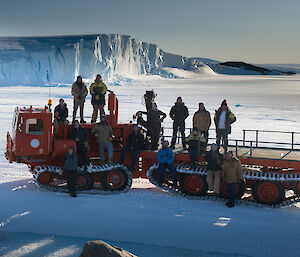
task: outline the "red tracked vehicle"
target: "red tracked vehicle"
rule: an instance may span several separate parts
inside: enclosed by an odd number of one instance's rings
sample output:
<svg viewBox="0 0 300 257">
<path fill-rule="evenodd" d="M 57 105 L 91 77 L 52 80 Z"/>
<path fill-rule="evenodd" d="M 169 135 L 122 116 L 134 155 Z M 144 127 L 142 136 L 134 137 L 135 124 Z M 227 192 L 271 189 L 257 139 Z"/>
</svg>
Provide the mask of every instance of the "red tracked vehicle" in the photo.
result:
<svg viewBox="0 0 300 257">
<path fill-rule="evenodd" d="M 58 138 L 53 136 L 52 115 L 48 107 L 42 108 L 17 108 L 14 113 L 12 134 L 7 133 L 7 144 L 6 157 L 9 162 L 26 163 L 33 174 L 38 184 L 44 188 L 56 191 L 66 191 L 65 178 L 61 172 L 65 154 L 69 146 L 76 147 L 76 143 L 68 138 L 68 132 L 71 128 L 71 124 L 60 127 Z M 115 164 L 107 164 L 97 165 L 98 157 L 98 150 L 96 139 L 90 131 L 95 124 L 81 124 L 89 133 L 89 148 L 88 155 L 94 165 L 87 171 L 80 170 L 77 183 L 80 190 L 90 193 L 106 194 L 124 192 L 130 189 L 133 178 L 148 178 L 154 185 L 158 186 L 157 179 L 156 151 L 141 151 L 135 170 L 131 173 L 125 166 L 131 162 L 130 154 L 126 155 L 124 166 L 117 163 L 120 157 L 120 152 L 124 143 L 132 130 L 132 123 L 118 123 L 118 98 L 111 92 L 108 97 L 108 122 L 112 126 L 114 134 L 113 143 Z M 253 155 L 252 145 L 248 147 L 244 145 L 238 148 L 238 140 L 234 149 L 242 163 L 244 167 L 245 183 L 240 183 L 238 190 L 239 197 L 246 200 L 250 197 L 252 201 L 275 206 L 293 203 L 299 201 L 300 189 L 300 151 L 295 152 L 294 158 L 278 158 L 273 152 L 277 149 L 266 148 L 258 150 Z M 192 170 L 189 165 L 189 157 L 188 152 L 178 148 L 175 152 L 175 162 L 180 182 L 179 186 L 174 186 L 167 178 L 161 187 L 169 192 L 195 199 L 207 197 L 206 170 L 206 164 L 201 154 L 198 159 L 198 166 Z M 227 195 L 226 188 L 222 182 L 221 193 L 225 198 Z M 246 198 L 245 190 L 252 195 Z M 287 198 L 286 194 L 286 190 L 290 190 Z"/>
</svg>

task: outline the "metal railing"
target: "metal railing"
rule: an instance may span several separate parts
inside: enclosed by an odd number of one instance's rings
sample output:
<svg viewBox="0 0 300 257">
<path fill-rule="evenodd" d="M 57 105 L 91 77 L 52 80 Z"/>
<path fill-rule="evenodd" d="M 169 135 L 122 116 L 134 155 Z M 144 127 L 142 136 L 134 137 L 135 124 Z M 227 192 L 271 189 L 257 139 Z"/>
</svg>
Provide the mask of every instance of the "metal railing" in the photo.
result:
<svg viewBox="0 0 300 257">
<path fill-rule="evenodd" d="M 242 129 L 242 139 L 234 139 L 228 138 L 228 145 L 236 148 L 236 154 L 239 147 L 249 148 L 251 157 L 254 148 L 261 148 L 278 149 L 294 151 L 300 151 L 300 132 L 291 131 L 293 132 L 286 131 L 266 130 L 260 130 Z M 274 135 L 281 134 L 288 135 L 289 141 L 269 140 L 263 140 L 265 139 L 260 140 L 260 138 L 263 138 L 262 134 L 266 134 L 274 136 Z M 172 137 L 172 128 L 168 127 L 163 128 L 164 133 L 164 137 L 168 138 Z M 247 134 L 255 132 L 253 139 L 247 139 Z M 216 137 L 209 137 L 208 142 L 216 141 Z M 186 128 L 186 137 L 192 130 L 192 128 Z M 180 134 L 177 134 L 177 138 L 176 142 L 179 143 L 181 138 Z M 209 132 L 215 133 L 215 129 L 210 129 Z M 298 135 L 298 140 L 296 140 L 296 135 Z M 165 133 L 170 131 L 171 133 Z"/>
</svg>

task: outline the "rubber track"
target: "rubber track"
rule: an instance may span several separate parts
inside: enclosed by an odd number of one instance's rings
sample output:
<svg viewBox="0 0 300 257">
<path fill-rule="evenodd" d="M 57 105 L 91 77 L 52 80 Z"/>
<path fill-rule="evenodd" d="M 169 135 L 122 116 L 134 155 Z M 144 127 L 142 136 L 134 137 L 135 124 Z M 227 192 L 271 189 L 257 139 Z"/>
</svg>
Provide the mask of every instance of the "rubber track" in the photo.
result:
<svg viewBox="0 0 300 257">
<path fill-rule="evenodd" d="M 158 183 L 153 176 L 153 171 L 158 169 L 158 163 L 155 163 L 147 172 L 147 176 L 150 182 L 156 186 L 172 194 L 180 197 L 184 197 L 193 200 L 209 200 L 223 202 L 227 202 L 227 199 L 219 197 L 207 195 L 203 196 L 192 196 L 185 193 L 180 190 L 180 188 L 173 188 L 172 184 L 163 183 L 163 185 L 159 187 Z M 300 181 L 300 174 L 298 173 L 292 175 L 290 174 L 283 174 L 286 176 L 283 176 L 279 173 L 275 172 L 271 172 L 271 174 L 265 173 L 260 171 L 260 167 L 256 166 L 243 166 L 244 170 L 244 178 L 249 179 L 258 180 L 262 180 L 283 181 L 283 178 L 285 177 L 290 181 Z M 292 206 L 300 201 L 300 196 L 295 195 L 287 198 L 279 204 L 273 205 L 268 205 L 256 202 L 247 198 L 243 198 L 240 200 L 236 200 L 236 205 L 242 205 L 259 207 L 266 208 L 281 208 L 285 207 Z M 207 166 L 198 166 L 194 169 L 191 169 L 189 165 L 183 164 L 175 164 L 176 170 L 178 173 L 185 174 L 206 175 Z"/>
<path fill-rule="evenodd" d="M 84 172 L 90 173 L 90 174 L 108 171 L 116 168 L 120 168 L 121 169 L 127 174 L 128 178 L 127 184 L 122 190 L 110 191 L 102 189 L 79 190 L 78 189 L 77 193 L 84 194 L 93 194 L 108 195 L 124 193 L 128 192 L 132 184 L 132 175 L 128 168 L 123 165 L 119 164 L 104 164 L 102 165 L 92 166 L 92 168 Z M 56 174 L 60 172 L 61 168 L 62 167 L 52 166 L 37 166 L 36 168 L 35 166 L 33 177 L 34 175 L 35 180 L 39 187 L 49 191 L 65 193 L 69 192 L 67 191 L 69 190 L 65 187 L 52 185 L 45 185 L 38 182 L 38 178 L 39 174 L 46 171 L 51 173 L 55 173 Z M 78 173 L 82 172 L 80 169 Z"/>
</svg>

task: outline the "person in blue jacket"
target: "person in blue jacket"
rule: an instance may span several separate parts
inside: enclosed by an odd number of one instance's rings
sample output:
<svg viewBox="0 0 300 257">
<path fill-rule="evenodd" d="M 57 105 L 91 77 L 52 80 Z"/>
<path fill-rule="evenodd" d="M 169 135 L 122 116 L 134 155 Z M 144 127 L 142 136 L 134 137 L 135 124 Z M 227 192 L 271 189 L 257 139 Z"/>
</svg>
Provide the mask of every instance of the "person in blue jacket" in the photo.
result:
<svg viewBox="0 0 300 257">
<path fill-rule="evenodd" d="M 158 163 L 159 161 L 158 178 L 158 182 L 160 186 L 162 185 L 164 174 L 166 173 L 167 169 L 172 172 L 173 182 L 175 186 L 177 183 L 177 174 L 175 166 L 173 164 L 174 158 L 174 154 L 172 150 L 169 146 L 169 142 L 166 140 L 164 140 L 162 144 L 162 148 L 158 151 L 157 155 Z"/>
</svg>

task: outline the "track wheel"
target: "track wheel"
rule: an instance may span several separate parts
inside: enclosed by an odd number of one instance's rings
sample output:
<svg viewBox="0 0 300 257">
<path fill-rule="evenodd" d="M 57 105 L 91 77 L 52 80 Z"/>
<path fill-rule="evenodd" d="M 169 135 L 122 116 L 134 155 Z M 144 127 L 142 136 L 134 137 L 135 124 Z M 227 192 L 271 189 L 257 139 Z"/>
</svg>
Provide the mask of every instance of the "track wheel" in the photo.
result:
<svg viewBox="0 0 300 257">
<path fill-rule="evenodd" d="M 208 187 L 206 182 L 206 178 L 207 177 L 198 175 L 191 174 L 189 175 L 183 175 L 180 180 L 180 185 L 182 192 L 186 193 L 186 194 L 195 196 L 206 195 L 207 193 Z"/>
<path fill-rule="evenodd" d="M 300 182 L 295 182 L 294 186 L 293 184 L 293 189 L 294 193 L 298 196 L 300 196 Z"/>
<path fill-rule="evenodd" d="M 257 202 L 266 204 L 271 205 L 281 203 L 285 198 L 285 189 L 283 185 L 279 182 L 273 181 L 258 181 L 253 185 L 252 192 L 253 197 Z"/>
<path fill-rule="evenodd" d="M 240 198 L 244 195 L 245 191 L 245 182 L 244 180 L 240 182 L 239 181 L 237 188 L 236 195 L 237 199 L 242 199 Z M 225 181 L 221 181 L 220 190 L 220 197 L 228 199 L 229 195 L 227 188 L 227 183 Z"/>
<path fill-rule="evenodd" d="M 102 185 L 105 190 L 113 191 L 120 190 L 124 189 L 126 186 L 128 182 L 128 177 L 127 173 L 123 170 L 119 168 L 115 169 L 114 169 L 104 172 L 104 173 L 102 177 Z"/>
<path fill-rule="evenodd" d="M 92 175 L 90 173 L 84 172 L 82 173 L 78 173 L 77 178 L 77 185 L 79 190 L 88 190 L 92 188 L 94 183 L 94 179 Z"/>
<path fill-rule="evenodd" d="M 42 172 L 38 175 L 38 182 L 41 184 L 45 185 L 49 184 L 52 180 L 53 178 L 51 173 L 46 171 Z"/>
</svg>

